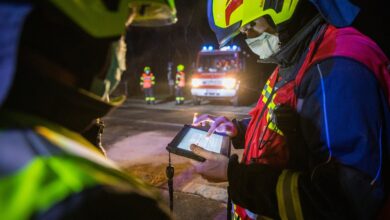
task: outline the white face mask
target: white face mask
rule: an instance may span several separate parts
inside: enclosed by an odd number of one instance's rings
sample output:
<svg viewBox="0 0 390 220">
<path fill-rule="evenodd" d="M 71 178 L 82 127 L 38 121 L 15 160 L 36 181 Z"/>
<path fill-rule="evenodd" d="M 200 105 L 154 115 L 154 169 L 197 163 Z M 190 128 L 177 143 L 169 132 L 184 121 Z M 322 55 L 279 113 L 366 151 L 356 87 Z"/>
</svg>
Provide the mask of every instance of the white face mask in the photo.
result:
<svg viewBox="0 0 390 220">
<path fill-rule="evenodd" d="M 252 52 L 256 54 L 261 58 L 259 59 L 266 59 L 276 53 L 280 50 L 280 42 L 278 36 L 264 32 L 261 35 L 255 38 L 249 38 L 245 40 Z"/>
</svg>

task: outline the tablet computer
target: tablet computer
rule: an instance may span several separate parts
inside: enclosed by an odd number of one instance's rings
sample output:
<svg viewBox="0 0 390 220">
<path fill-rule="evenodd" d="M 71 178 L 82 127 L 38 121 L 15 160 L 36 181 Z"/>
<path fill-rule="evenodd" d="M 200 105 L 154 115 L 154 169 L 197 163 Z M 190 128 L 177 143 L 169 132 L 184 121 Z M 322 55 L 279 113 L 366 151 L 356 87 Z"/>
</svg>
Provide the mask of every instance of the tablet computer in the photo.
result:
<svg viewBox="0 0 390 220">
<path fill-rule="evenodd" d="M 217 153 L 223 154 L 227 156 L 229 154 L 230 144 L 230 139 L 227 135 L 215 132 L 209 137 L 207 137 L 207 130 L 189 125 L 184 125 L 184 126 L 175 137 L 168 145 L 166 148 L 169 152 L 192 159 L 199 161 L 204 161 L 206 159 L 192 152 L 190 148 L 191 144 L 195 144 L 207 150 Z"/>
</svg>

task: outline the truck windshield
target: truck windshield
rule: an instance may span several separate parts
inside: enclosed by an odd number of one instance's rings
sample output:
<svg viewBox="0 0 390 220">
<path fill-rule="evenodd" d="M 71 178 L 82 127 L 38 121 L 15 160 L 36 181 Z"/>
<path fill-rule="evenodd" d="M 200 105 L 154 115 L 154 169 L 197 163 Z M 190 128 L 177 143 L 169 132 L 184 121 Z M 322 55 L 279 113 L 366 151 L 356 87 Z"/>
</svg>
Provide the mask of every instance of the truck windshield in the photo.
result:
<svg viewBox="0 0 390 220">
<path fill-rule="evenodd" d="M 240 65 L 239 64 L 238 54 L 236 53 L 233 53 L 229 54 L 200 54 L 198 61 L 197 67 L 197 71 L 201 73 L 201 72 L 205 72 L 210 73 L 214 72 L 218 73 L 230 71 L 236 69 L 238 69 Z"/>
</svg>

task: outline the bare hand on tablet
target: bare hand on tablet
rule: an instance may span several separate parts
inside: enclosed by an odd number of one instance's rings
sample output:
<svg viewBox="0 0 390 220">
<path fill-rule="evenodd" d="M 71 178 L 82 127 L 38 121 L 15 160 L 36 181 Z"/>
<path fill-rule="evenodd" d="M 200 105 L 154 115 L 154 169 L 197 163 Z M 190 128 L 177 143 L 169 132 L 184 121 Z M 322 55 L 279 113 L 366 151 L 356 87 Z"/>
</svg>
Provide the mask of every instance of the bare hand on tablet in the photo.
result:
<svg viewBox="0 0 390 220">
<path fill-rule="evenodd" d="M 224 155 L 208 151 L 194 144 L 193 143 L 190 147 L 191 151 L 200 156 L 204 157 L 207 160 L 203 162 L 197 162 L 193 160 L 191 160 L 191 162 L 194 166 L 196 172 L 200 174 L 205 178 L 210 181 L 215 182 L 222 182 L 227 181 L 227 171 L 229 159 L 225 156 Z"/>
<path fill-rule="evenodd" d="M 201 115 L 194 120 L 193 125 L 194 126 L 204 126 L 208 123 L 210 124 L 210 128 L 208 131 L 208 135 L 211 135 L 214 131 L 225 134 L 232 138 L 236 136 L 237 134 L 237 129 L 233 123 L 227 118 L 223 116 L 218 117 L 206 114 L 202 115 Z"/>
</svg>

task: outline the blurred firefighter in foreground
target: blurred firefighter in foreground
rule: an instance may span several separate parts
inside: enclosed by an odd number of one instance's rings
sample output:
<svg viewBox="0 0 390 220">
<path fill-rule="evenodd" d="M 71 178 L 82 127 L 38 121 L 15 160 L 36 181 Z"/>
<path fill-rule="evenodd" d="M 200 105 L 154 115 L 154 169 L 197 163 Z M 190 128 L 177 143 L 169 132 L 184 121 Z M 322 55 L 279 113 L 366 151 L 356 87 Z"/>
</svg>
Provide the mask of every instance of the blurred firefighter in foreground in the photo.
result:
<svg viewBox="0 0 390 220">
<path fill-rule="evenodd" d="M 101 96 L 104 101 L 110 101 L 110 95 L 117 87 L 121 79 L 123 73 L 126 69 L 126 52 L 127 48 L 124 34 L 119 40 L 112 43 L 111 53 L 112 59 L 111 57 L 110 65 L 108 69 L 106 74 L 101 74 L 92 81 L 91 90 L 95 92 L 97 95 Z M 92 143 L 102 154 L 106 156 L 106 152 L 102 144 L 102 137 L 104 130 L 104 121 L 99 117 L 89 128 L 82 132 L 83 137 Z"/>
<path fill-rule="evenodd" d="M 145 100 L 147 104 L 155 104 L 154 88 L 155 84 L 155 77 L 153 73 L 152 74 L 151 69 L 149 66 L 145 66 L 147 67 L 144 67 L 144 71 L 141 76 L 140 79 L 140 85 L 145 95 Z"/>
<path fill-rule="evenodd" d="M 175 83 L 176 89 L 176 103 L 177 105 L 184 104 L 184 98 L 185 82 L 185 78 L 184 65 L 180 64 L 177 67 L 176 79 Z"/>
<path fill-rule="evenodd" d="M 390 87 L 389 60 L 375 42 L 351 26 L 359 11 L 357 7 L 346 0 L 285 0 L 273 5 L 271 1 L 208 0 L 209 23 L 221 45 L 225 44 L 241 32 L 247 37 L 246 41 L 251 50 L 265 63 L 274 63 L 278 65 L 268 80 L 256 106 L 250 113 L 251 118 L 240 120 L 204 115 L 200 115 L 194 124 L 199 125 L 205 122 L 211 122 L 210 132 L 223 132 L 230 136 L 236 148 L 244 148 L 242 160 L 238 162 L 238 156 L 234 155 L 229 159 L 222 155 L 207 151 L 195 145 L 190 146 L 194 152 L 206 158 L 206 162 L 195 164 L 196 171 L 208 179 L 229 182 L 229 193 L 234 203 L 231 210 L 233 219 L 376 219 L 381 210 L 389 214 L 384 205 L 389 203 L 390 103 Z"/>
<path fill-rule="evenodd" d="M 121 172 L 115 164 L 105 158 L 85 139 L 81 135 L 97 118 L 101 118 L 124 101 L 124 97 L 108 98 L 106 94 L 114 89 L 115 79 L 106 75 L 112 56 L 112 42 L 118 42 L 135 15 L 136 8 L 129 9 L 129 2 L 135 3 L 137 1 L 119 0 L 69 0 L 65 1 L 54 0 L 50 1 L 0 1 L 0 8 L 0 129 L 0 219 L 169 219 L 169 214 L 159 198 L 158 193 L 135 178 Z"/>
</svg>

